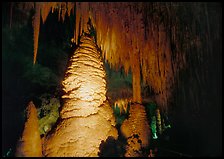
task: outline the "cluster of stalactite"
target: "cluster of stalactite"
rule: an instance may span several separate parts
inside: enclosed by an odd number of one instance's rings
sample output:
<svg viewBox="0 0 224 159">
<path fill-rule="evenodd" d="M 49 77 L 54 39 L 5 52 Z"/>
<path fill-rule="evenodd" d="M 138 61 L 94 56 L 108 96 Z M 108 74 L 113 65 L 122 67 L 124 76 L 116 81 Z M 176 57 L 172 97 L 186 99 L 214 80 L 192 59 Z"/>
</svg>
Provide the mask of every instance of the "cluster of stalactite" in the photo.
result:
<svg viewBox="0 0 224 159">
<path fill-rule="evenodd" d="M 74 3 L 68 2 L 29 2 L 22 5 L 26 8 L 35 7 L 35 14 L 33 19 L 34 29 L 34 63 L 35 63 L 37 54 L 40 16 L 44 23 L 50 11 L 58 10 L 59 20 L 64 19 L 66 15 L 70 16 L 72 9 L 75 11 L 76 19 L 74 31 L 74 38 L 77 44 L 82 33 L 87 31 L 87 23 L 90 18 L 96 30 L 97 44 L 101 48 L 104 58 L 110 63 L 111 67 L 118 68 L 123 66 L 126 74 L 130 68 L 133 74 L 141 74 L 143 82 L 147 83 L 156 95 L 155 99 L 160 107 L 166 108 L 172 92 L 172 88 L 180 69 L 186 65 L 186 54 L 195 46 L 199 51 L 203 41 L 202 37 L 198 32 L 197 25 L 202 17 L 206 16 L 206 4 L 202 3 L 195 3 L 191 4 L 187 3 L 142 3 L 138 2 L 130 3 L 125 2 L 111 3 L 87 2 L 78 2 Z M 139 85 L 139 81 L 140 75 L 133 76 L 133 95 L 136 102 L 141 102 L 140 94 L 141 90 L 134 84 Z M 209 31 L 204 32 L 208 36 L 207 41 L 209 38 Z M 199 59 L 201 56 L 201 51 L 197 53 Z"/>
<path fill-rule="evenodd" d="M 46 20 L 48 15 L 49 15 L 50 11 L 58 10 L 58 20 L 62 19 L 63 22 L 66 14 L 67 13 L 69 17 L 71 11 L 73 7 L 74 9 L 74 3 L 68 2 L 34 2 L 35 9 L 35 13 L 33 19 L 34 37 L 34 57 L 33 62 L 35 65 L 36 61 L 37 54 L 38 48 L 38 41 L 39 35 L 40 23 L 40 19 L 41 17 L 44 24 Z"/>
<path fill-rule="evenodd" d="M 210 46 L 209 42 L 210 36 L 208 23 L 199 24 L 201 19 L 204 19 L 206 23 L 207 12 L 207 4 L 205 3 L 157 3 L 128 3 L 124 2 L 114 3 L 82 3 L 76 2 L 76 26 L 75 37 L 77 42 L 82 30 L 85 30 L 87 20 L 90 17 L 96 30 L 97 44 L 102 49 L 103 57 L 110 63 L 111 67 L 118 68 L 123 66 L 126 74 L 130 68 L 134 76 L 132 81 L 133 85 L 133 100 L 139 102 L 141 97 L 138 97 L 140 92 L 139 88 L 139 77 L 141 72 L 143 82 L 149 85 L 152 90 L 156 94 L 155 99 L 162 111 L 167 108 L 168 102 L 173 90 L 173 84 L 178 81 L 179 75 L 179 71 L 189 65 L 188 63 L 191 62 L 187 59 L 195 47 L 196 48 L 195 52 L 198 62 L 202 62 L 202 57 L 203 51 L 201 51 L 204 46 L 208 47 Z M 204 39 L 203 35 L 206 35 L 206 40 Z M 201 29 L 204 33 L 199 33 Z"/>
<path fill-rule="evenodd" d="M 90 14 L 96 29 L 97 35 L 97 43 L 101 48 L 103 52 L 103 56 L 111 65 L 111 67 L 118 68 L 123 65 L 126 73 L 131 69 L 134 77 L 133 78 L 133 100 L 137 102 L 141 102 L 140 91 L 140 72 L 142 75 L 143 81 L 150 85 L 154 92 L 158 95 L 156 99 L 158 104 L 161 106 L 167 106 L 167 100 L 170 96 L 170 89 L 174 81 L 174 73 L 172 67 L 170 41 L 165 22 L 161 22 L 161 18 L 165 18 L 166 14 L 162 6 L 151 3 L 108 3 L 78 3 L 76 8 L 80 7 L 77 11 L 82 11 L 82 8 L 87 5 L 92 9 L 86 15 L 85 12 L 81 12 L 83 23 L 87 20 Z M 81 19 L 77 13 L 76 19 Z M 162 13 L 161 17 L 157 15 Z"/>
<path fill-rule="evenodd" d="M 38 45 L 39 34 L 40 28 L 41 18 L 43 23 L 44 24 L 50 12 L 52 12 L 53 13 L 56 9 L 58 12 L 58 20 L 60 20 L 64 21 L 66 13 L 69 17 L 75 4 L 71 2 L 24 2 L 12 2 L 10 8 L 10 26 L 11 28 L 13 13 L 13 8 L 15 8 L 15 6 L 20 10 L 25 13 L 29 13 L 32 8 L 35 12 L 34 13 L 32 24 L 33 22 L 33 26 L 34 50 L 34 54 L 33 63 L 35 64 L 37 59 Z"/>
<path fill-rule="evenodd" d="M 93 38 L 85 36 L 82 36 L 80 40 L 80 45 L 70 60 L 70 64 L 68 68 L 62 84 L 65 95 L 61 97 L 64 99 L 64 104 L 60 113 L 61 120 L 56 129 L 51 133 L 47 137 L 44 144 L 44 155 L 49 157 L 54 156 L 79 157 L 83 156 L 88 157 L 98 156 L 99 148 L 101 141 L 106 141 L 107 137 L 111 136 L 117 139 L 118 135 L 115 125 L 115 119 L 113 115 L 113 111 L 106 99 L 106 90 L 105 71 L 103 65 L 102 59 Z"/>
<path fill-rule="evenodd" d="M 115 110 L 117 108 L 119 108 L 120 112 L 120 114 L 125 113 L 129 112 L 128 111 L 128 105 L 132 104 L 131 103 L 131 99 L 124 98 L 126 99 L 119 99 L 114 102 L 114 106 Z"/>
</svg>

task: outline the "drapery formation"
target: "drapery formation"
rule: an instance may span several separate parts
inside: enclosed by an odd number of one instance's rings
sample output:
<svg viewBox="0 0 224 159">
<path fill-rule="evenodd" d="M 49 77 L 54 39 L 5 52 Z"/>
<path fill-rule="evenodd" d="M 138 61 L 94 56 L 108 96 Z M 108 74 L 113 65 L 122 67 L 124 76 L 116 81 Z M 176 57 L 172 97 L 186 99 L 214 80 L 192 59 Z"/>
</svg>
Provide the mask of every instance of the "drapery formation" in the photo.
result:
<svg viewBox="0 0 224 159">
<path fill-rule="evenodd" d="M 109 3 L 87 2 L 31 2 L 21 3 L 17 6 L 24 12 L 29 12 L 31 8 L 34 8 L 35 14 L 33 18 L 34 26 L 34 63 L 36 62 L 38 43 L 39 22 L 42 18 L 44 24 L 51 11 L 58 11 L 58 19 L 63 20 L 67 14 L 69 17 L 73 12 L 75 16 L 74 38 L 77 44 L 79 36 L 86 30 L 88 18 L 90 17 L 96 30 L 97 42 L 103 52 L 103 57 L 109 62 L 112 67 L 117 68 L 124 67 L 126 74 L 130 68 L 132 70 L 133 65 L 137 66 L 140 65 L 140 72 L 142 76 L 142 80 L 149 85 L 151 90 L 156 94 L 156 100 L 159 106 L 166 109 L 169 99 L 173 90 L 173 85 L 179 77 L 179 70 L 186 66 L 187 61 L 187 57 L 191 49 L 197 47 L 197 61 L 202 61 L 203 46 L 206 46 L 211 54 L 211 47 L 209 43 L 211 36 L 209 24 L 208 13 L 207 3 L 184 3 L 186 2 L 175 3 L 171 2 L 167 3 L 146 2 L 148 3 L 134 2 L 130 3 L 126 2 Z M 139 60 L 133 61 L 133 56 L 137 51 Z M 139 94 L 139 88 L 135 88 L 135 94 Z M 199 33 L 198 29 L 203 30 L 203 34 Z M 136 95 L 137 102 L 139 97 Z"/>
<path fill-rule="evenodd" d="M 172 68 L 171 54 L 170 43 L 170 39 L 168 34 L 167 21 L 161 22 L 162 18 L 168 19 L 166 7 L 166 4 L 162 7 L 152 3 L 81 3 L 77 3 L 76 8 L 76 20 L 81 20 L 76 23 L 76 25 L 80 23 L 85 24 L 89 16 L 91 17 L 97 32 L 97 43 L 101 48 L 103 52 L 103 57 L 110 63 L 111 67 L 118 68 L 123 66 L 126 73 L 131 69 L 133 77 L 132 83 L 133 85 L 133 101 L 141 103 L 141 74 L 145 83 L 149 84 L 156 94 L 158 95 L 156 99 L 159 105 L 166 107 L 168 99 L 170 96 L 170 88 L 171 88 L 175 78 Z M 78 27 L 76 27 L 76 41 L 77 40 Z M 157 13 L 163 14 L 159 18 Z M 81 30 L 86 26 L 81 25 Z M 87 8 L 92 8 L 87 12 Z M 148 11 L 150 8 L 152 11 Z"/>
<path fill-rule="evenodd" d="M 175 24 L 179 23 L 178 18 L 172 21 L 171 20 L 172 16 L 177 16 L 177 9 L 167 3 L 163 3 L 159 4 L 155 3 L 126 3 L 128 2 L 110 3 L 84 2 L 69 3 L 61 2 L 52 2 L 46 3 L 36 2 L 34 21 L 37 21 L 38 17 L 42 16 L 43 22 L 44 22 L 51 9 L 59 11 L 59 19 L 64 19 L 66 12 L 70 15 L 72 9 L 75 9 L 76 20 L 75 18 L 74 38 L 77 44 L 82 33 L 87 31 L 87 23 L 90 18 L 96 30 L 97 44 L 101 48 L 103 57 L 107 60 L 113 68 L 119 68 L 123 66 L 126 73 L 131 69 L 133 76 L 133 100 L 136 102 L 141 103 L 141 80 L 149 85 L 156 95 L 155 99 L 160 107 L 166 108 L 168 100 L 171 94 L 171 89 L 175 80 L 175 76 L 178 72 L 178 70 L 184 66 L 184 55 L 180 56 L 180 48 L 178 42 L 178 29 Z M 34 64 L 36 59 L 38 35 L 36 31 L 35 31 L 34 38 Z M 171 52 L 171 44 L 176 48 L 175 55 Z M 38 12 L 38 5 L 41 9 L 41 15 Z M 37 31 L 38 24 L 33 28 Z"/>
<path fill-rule="evenodd" d="M 112 109 L 106 99 L 106 90 L 105 71 L 103 65 L 102 59 L 95 43 L 94 43 L 92 38 L 85 36 L 81 37 L 80 45 L 70 60 L 70 64 L 67 70 L 65 78 L 63 82 L 63 88 L 65 95 L 61 97 L 64 99 L 64 104 L 60 113 L 62 120 L 57 126 L 53 133 L 48 136 L 44 145 L 44 156 L 60 156 L 80 157 L 82 156 L 89 157 L 98 155 L 99 147 L 102 140 L 106 140 L 108 136 L 112 136 L 117 140 L 118 134 L 115 125 L 115 120 Z"/>
</svg>

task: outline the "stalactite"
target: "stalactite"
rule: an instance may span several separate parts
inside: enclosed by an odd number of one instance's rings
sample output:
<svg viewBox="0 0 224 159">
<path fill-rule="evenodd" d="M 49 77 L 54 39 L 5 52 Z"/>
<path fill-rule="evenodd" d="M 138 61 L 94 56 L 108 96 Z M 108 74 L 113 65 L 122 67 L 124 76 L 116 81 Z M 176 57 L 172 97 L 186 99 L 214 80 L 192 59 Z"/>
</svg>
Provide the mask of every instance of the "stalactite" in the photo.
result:
<svg viewBox="0 0 224 159">
<path fill-rule="evenodd" d="M 66 3 L 67 2 L 61 2 L 61 7 L 60 5 L 61 11 L 62 12 L 58 14 L 62 14 L 59 16 L 62 18 L 62 22 L 64 22 L 65 17 L 67 9 L 66 6 L 67 8 Z"/>
<path fill-rule="evenodd" d="M 58 9 L 58 16 L 60 21 L 60 17 L 61 18 L 63 22 L 64 21 L 66 14 L 67 11 L 70 16 L 71 7 L 75 5 L 71 5 L 71 3 L 61 2 L 35 2 L 35 13 L 33 19 L 34 39 L 34 52 L 33 65 L 34 63 L 35 65 L 37 56 L 38 48 L 39 31 L 40 27 L 40 15 L 42 18 L 44 24 L 45 22 L 47 17 L 50 12 L 51 9 L 52 13 L 54 10 Z M 24 3 L 25 6 L 31 6 L 31 4 L 29 1 L 28 3 Z"/>
<path fill-rule="evenodd" d="M 43 22 L 43 24 L 44 24 L 46 20 L 49 13 L 50 13 L 51 9 L 54 4 L 51 4 L 55 2 L 42 2 L 41 5 L 41 14 Z"/>
<path fill-rule="evenodd" d="M 143 102 L 142 101 L 141 92 L 141 83 L 140 68 L 139 54 L 140 53 L 136 51 L 138 50 L 135 50 L 134 57 L 132 57 L 133 61 L 132 62 L 132 78 L 133 94 L 133 101 L 139 103 Z"/>
<path fill-rule="evenodd" d="M 40 4 L 41 6 L 40 2 L 36 2 L 35 5 L 35 14 L 33 18 L 33 24 L 34 32 L 33 30 L 34 34 L 33 32 L 34 37 L 33 35 L 34 39 L 34 53 L 33 64 L 37 63 L 36 62 L 37 53 L 38 49 L 38 41 L 39 37 L 40 21 L 40 8 L 41 10 Z"/>
<path fill-rule="evenodd" d="M 32 101 L 28 104 L 27 111 L 27 120 L 25 124 L 24 130 L 22 136 L 22 137 L 19 141 L 17 146 L 17 150 L 15 156 L 20 157 L 42 157 L 42 148 L 40 135 L 39 130 L 38 120 L 37 111 Z"/>
<path fill-rule="evenodd" d="M 75 3 L 71 2 L 67 2 L 67 12 L 69 17 L 71 14 L 72 9 L 74 11 Z M 74 12 L 72 13 L 74 14 Z"/>
<path fill-rule="evenodd" d="M 128 113 L 128 105 L 131 104 L 132 100 L 130 97 L 130 99 L 126 98 L 124 99 L 117 99 L 114 103 L 114 108 L 116 109 L 118 107 L 120 111 L 120 114 L 124 113 Z"/>
</svg>

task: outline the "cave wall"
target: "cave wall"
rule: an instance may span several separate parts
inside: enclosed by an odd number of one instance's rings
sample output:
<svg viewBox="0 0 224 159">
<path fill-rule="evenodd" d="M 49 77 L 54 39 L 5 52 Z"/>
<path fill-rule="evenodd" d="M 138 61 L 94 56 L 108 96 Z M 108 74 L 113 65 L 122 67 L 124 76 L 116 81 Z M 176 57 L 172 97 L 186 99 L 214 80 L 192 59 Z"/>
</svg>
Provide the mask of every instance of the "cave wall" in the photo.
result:
<svg viewBox="0 0 224 159">
<path fill-rule="evenodd" d="M 205 4 L 205 14 L 194 26 L 195 32 L 201 39 L 201 47 L 192 45 L 187 51 L 186 57 L 187 67 L 181 71 L 178 77 L 179 79 L 176 84 L 173 95 L 173 100 L 169 111 L 172 114 L 175 125 L 174 129 L 177 130 L 175 139 L 186 144 L 186 149 L 192 149 L 188 152 L 198 156 L 220 156 L 222 152 L 221 148 L 222 146 L 221 140 L 222 138 L 222 88 L 222 43 L 221 17 L 222 7 L 217 3 Z M 185 134 L 185 139 L 183 139 L 179 134 Z M 189 39 L 188 43 L 191 43 Z"/>
</svg>

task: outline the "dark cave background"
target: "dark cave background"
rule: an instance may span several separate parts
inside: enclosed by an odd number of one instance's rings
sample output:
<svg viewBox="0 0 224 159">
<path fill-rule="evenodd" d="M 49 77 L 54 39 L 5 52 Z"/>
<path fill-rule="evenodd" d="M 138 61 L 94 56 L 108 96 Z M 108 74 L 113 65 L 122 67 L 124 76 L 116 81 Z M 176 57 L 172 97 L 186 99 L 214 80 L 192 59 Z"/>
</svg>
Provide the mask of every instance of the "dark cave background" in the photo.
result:
<svg viewBox="0 0 224 159">
<path fill-rule="evenodd" d="M 9 3 L 5 2 L 2 5 L 2 108 L 2 156 L 6 154 L 9 148 L 15 149 L 16 143 L 22 133 L 24 121 L 24 110 L 31 99 L 38 107 L 38 103 L 35 99 L 43 93 L 48 93 L 59 98 L 60 94 L 61 82 L 64 76 L 68 60 L 76 46 L 71 47 L 70 39 L 73 37 L 74 20 L 74 16 L 66 17 L 64 22 L 58 22 L 56 12 L 49 14 L 45 24 L 41 24 L 37 60 L 37 64 L 33 67 L 33 40 L 32 17 L 24 13 L 19 10 L 15 10 L 11 29 L 9 26 L 9 10 Z M 169 133 L 170 137 L 170 142 L 161 142 L 159 146 L 164 150 L 160 156 L 167 155 L 165 150 L 168 149 L 192 156 L 222 156 L 222 59 L 222 3 L 206 3 L 208 10 L 208 14 L 209 22 L 211 39 L 209 43 L 210 53 L 201 54 L 201 61 L 195 56 L 194 52 L 197 48 L 190 49 L 187 58 L 188 67 L 181 71 L 179 75 L 180 79 L 174 88 L 173 99 L 169 106 L 169 117 L 172 124 L 172 128 Z M 112 81 L 127 82 L 126 88 L 130 90 L 131 84 L 128 77 L 121 75 L 121 70 L 114 70 L 107 67 L 108 88 L 114 84 Z M 197 31 L 203 33 L 203 28 Z M 109 74 L 116 74 L 116 76 L 109 76 Z M 27 20 L 23 20 L 25 16 Z M 217 32 L 221 34 L 216 35 Z"/>
</svg>

